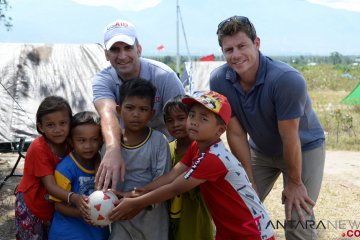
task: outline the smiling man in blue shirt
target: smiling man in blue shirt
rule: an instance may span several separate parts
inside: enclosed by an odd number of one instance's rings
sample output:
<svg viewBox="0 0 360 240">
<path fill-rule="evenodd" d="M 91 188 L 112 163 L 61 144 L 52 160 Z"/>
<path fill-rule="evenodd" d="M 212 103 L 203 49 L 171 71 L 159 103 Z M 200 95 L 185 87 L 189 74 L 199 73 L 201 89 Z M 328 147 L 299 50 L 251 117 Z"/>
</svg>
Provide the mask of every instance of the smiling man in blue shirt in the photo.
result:
<svg viewBox="0 0 360 240">
<path fill-rule="evenodd" d="M 317 239 L 315 229 L 299 227 L 298 221 L 314 220 L 313 207 L 319 195 L 323 173 L 325 157 L 325 139 L 324 132 L 316 115 L 312 108 L 305 80 L 299 72 L 287 64 L 267 58 L 259 51 L 260 45 L 260 39 L 257 35 L 254 27 L 247 17 L 239 16 L 233 16 L 223 21 L 219 24 L 217 32 L 219 44 L 227 62 L 212 72 L 210 79 L 210 88 L 226 96 L 230 102 L 233 112 L 227 131 L 228 142 L 231 150 L 242 163 L 261 200 L 265 199 L 279 175 L 283 173 L 284 185 L 282 201 L 285 205 L 286 219 L 291 221 L 297 228 L 288 223 L 285 233 L 287 239 Z"/>
</svg>

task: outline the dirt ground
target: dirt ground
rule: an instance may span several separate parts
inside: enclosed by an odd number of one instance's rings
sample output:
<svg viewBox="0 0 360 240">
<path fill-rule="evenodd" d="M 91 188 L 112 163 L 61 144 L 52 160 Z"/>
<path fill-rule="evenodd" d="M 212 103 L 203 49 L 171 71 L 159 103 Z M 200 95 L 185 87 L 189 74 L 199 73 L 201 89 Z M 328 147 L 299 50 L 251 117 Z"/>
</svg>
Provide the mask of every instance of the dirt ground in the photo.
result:
<svg viewBox="0 0 360 240">
<path fill-rule="evenodd" d="M 325 165 L 323 182 L 319 198 L 314 209 L 316 218 L 314 227 L 318 230 L 318 240 L 337 240 L 360 239 L 360 159 L 360 152 L 340 151 L 327 151 Z M 282 180 L 280 177 L 275 184 L 273 190 L 266 199 L 264 203 L 271 216 L 272 222 L 284 222 L 284 211 L 281 202 Z M 277 239 L 285 239 L 283 228 L 279 225 L 275 230 Z"/>
<path fill-rule="evenodd" d="M 360 152 L 336 151 L 327 151 L 324 178 L 321 192 L 318 201 L 314 210 L 316 215 L 315 228 L 318 228 L 318 235 L 320 240 L 360 239 Z M 14 214 L 14 197 L 13 192 L 20 179 L 19 177 L 10 177 L 0 190 L 0 240 L 10 240 L 15 239 Z M 279 178 L 275 185 L 273 190 L 264 203 L 268 210 L 274 223 L 283 221 L 284 217 L 283 205 L 281 203 L 282 180 Z M 17 158 L 17 153 L 0 153 L 0 181 L 2 181 L 6 175 L 8 175 Z M 281 225 L 279 225 L 275 228 L 277 239 L 285 239 Z M 21 173 L 23 166 L 23 161 L 22 159 L 15 173 Z"/>
</svg>

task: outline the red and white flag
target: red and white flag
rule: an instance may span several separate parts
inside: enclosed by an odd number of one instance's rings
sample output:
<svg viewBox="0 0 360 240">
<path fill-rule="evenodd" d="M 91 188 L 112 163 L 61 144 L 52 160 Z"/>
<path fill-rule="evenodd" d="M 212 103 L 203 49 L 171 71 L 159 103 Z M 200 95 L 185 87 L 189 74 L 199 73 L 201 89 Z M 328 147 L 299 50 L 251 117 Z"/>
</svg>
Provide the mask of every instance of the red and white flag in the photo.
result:
<svg viewBox="0 0 360 240">
<path fill-rule="evenodd" d="M 215 57 L 214 54 L 211 54 L 206 56 L 200 57 L 200 61 L 215 61 Z"/>
<path fill-rule="evenodd" d="M 163 44 L 159 44 L 156 48 L 157 51 L 161 51 L 165 50 L 165 48 Z"/>
</svg>

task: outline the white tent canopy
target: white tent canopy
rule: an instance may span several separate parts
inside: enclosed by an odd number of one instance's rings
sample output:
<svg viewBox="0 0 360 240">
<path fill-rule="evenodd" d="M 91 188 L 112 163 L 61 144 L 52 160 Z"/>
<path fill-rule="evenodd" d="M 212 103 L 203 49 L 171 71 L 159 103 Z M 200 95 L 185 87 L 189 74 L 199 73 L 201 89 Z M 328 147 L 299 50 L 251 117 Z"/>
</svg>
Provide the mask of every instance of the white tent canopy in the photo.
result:
<svg viewBox="0 0 360 240">
<path fill-rule="evenodd" d="M 210 74 L 213 70 L 222 65 L 226 62 L 224 61 L 196 61 L 198 62 L 192 61 L 194 62 L 185 62 L 185 68 L 184 72 L 182 76 L 182 81 L 186 87 L 186 89 L 187 93 L 192 94 L 195 92 L 204 91 L 208 91 L 210 90 L 209 86 L 209 82 Z"/>
<path fill-rule="evenodd" d="M 24 137 L 30 140 L 37 136 L 35 121 L 35 114 L 40 103 L 46 96 L 53 95 L 58 95 L 63 97 L 68 100 L 74 113 L 84 110 L 93 110 L 91 85 L 93 76 L 100 70 L 108 65 L 104 55 L 104 51 L 101 45 L 97 44 L 87 44 L 83 45 L 67 44 L 53 44 L 49 45 L 41 44 L 16 44 L 0 43 L 0 94 L 1 98 L 0 103 L 0 143 L 19 141 L 19 138 Z"/>
</svg>

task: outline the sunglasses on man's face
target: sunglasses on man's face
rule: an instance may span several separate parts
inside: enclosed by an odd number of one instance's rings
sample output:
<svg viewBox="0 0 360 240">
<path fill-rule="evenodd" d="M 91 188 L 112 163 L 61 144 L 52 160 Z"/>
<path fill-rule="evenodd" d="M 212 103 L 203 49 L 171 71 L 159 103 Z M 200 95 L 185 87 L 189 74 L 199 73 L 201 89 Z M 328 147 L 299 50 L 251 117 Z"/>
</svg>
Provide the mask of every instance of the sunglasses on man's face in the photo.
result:
<svg viewBox="0 0 360 240">
<path fill-rule="evenodd" d="M 250 26 L 252 25 L 247 17 L 241 16 L 233 16 L 229 18 L 224 20 L 223 21 L 219 23 L 217 33 L 223 28 L 225 24 L 231 21 L 235 21 L 240 23 L 243 24 L 249 24 Z"/>
</svg>

